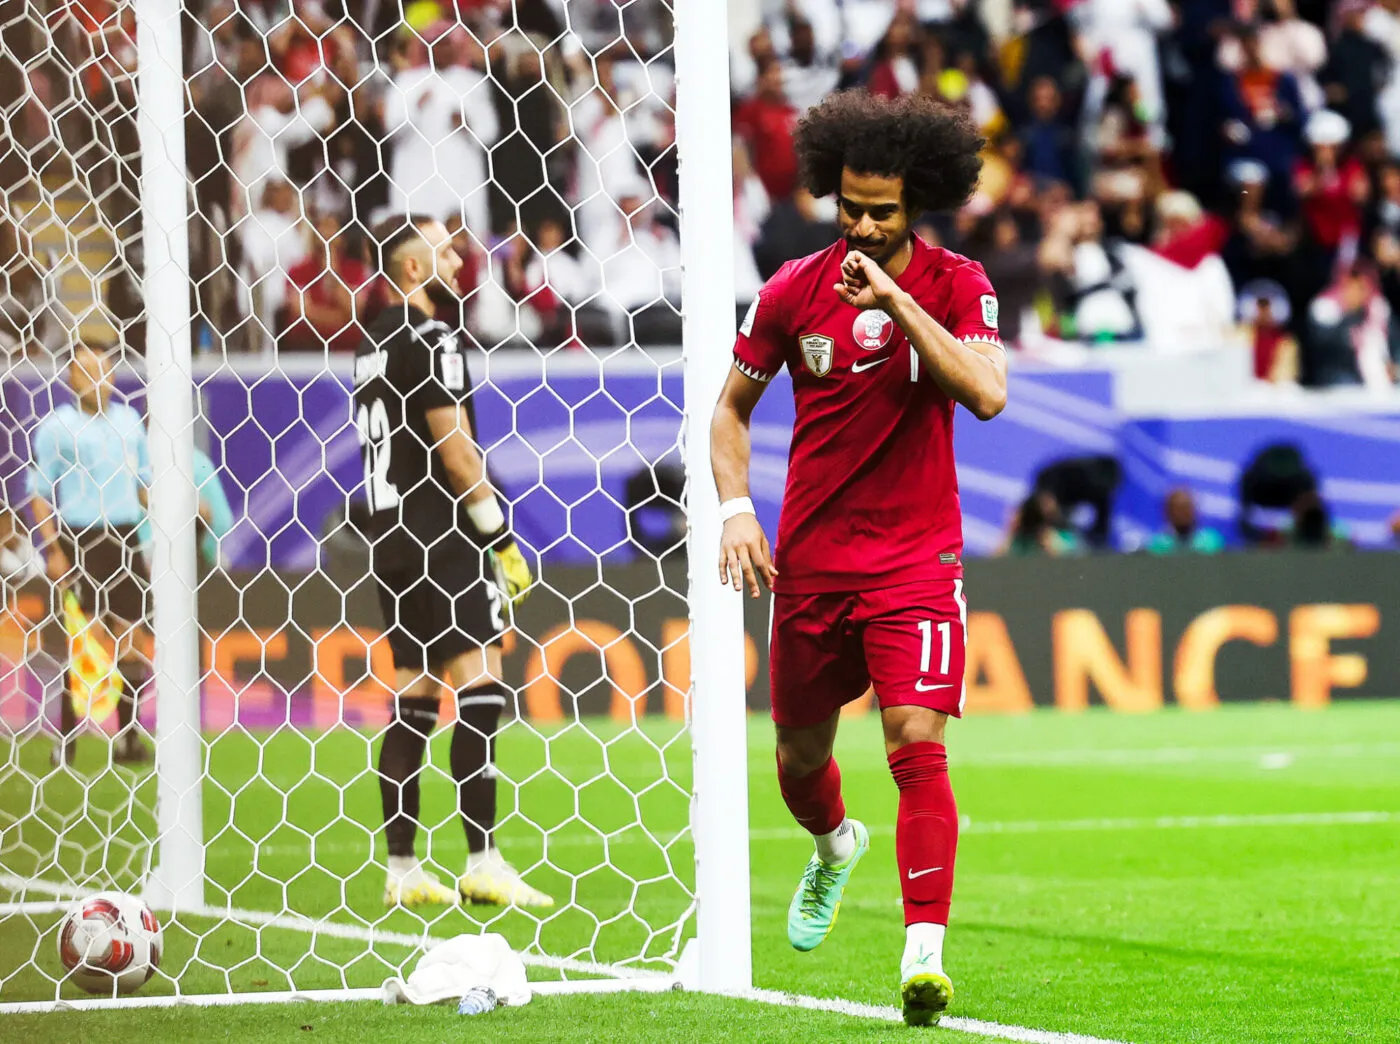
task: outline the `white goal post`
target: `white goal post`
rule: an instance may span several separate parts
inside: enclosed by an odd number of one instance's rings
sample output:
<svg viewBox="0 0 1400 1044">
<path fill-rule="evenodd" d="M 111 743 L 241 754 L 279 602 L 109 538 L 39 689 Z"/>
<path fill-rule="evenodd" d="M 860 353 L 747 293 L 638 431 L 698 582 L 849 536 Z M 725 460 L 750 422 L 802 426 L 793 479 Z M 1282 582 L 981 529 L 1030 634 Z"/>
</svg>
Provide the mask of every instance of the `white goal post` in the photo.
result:
<svg viewBox="0 0 1400 1044">
<path fill-rule="evenodd" d="M 517 377 L 535 367 L 538 389 L 551 393 L 554 374 L 591 380 L 607 396 L 614 374 L 655 375 L 655 390 L 617 405 L 626 456 L 655 478 L 665 455 L 684 463 L 683 554 L 643 553 L 656 576 L 635 591 L 610 588 L 612 547 L 599 548 L 573 529 L 590 491 L 552 489 L 552 436 L 596 475 L 598 499 L 616 501 L 602 485 L 618 454 L 589 441 L 597 402 L 583 391 L 562 400 L 561 420 L 543 434 L 484 431 L 486 458 L 537 471 L 513 505 L 547 494 L 560 502 L 564 531 L 535 538 L 528 555 L 558 624 L 515 630 L 525 681 L 515 687 L 518 718 L 503 717 L 499 823 L 516 862 L 555 883 L 555 912 L 387 913 L 378 903 L 384 828 L 373 801 L 373 748 L 383 722 L 356 693 L 380 685 L 381 644 L 358 619 L 365 591 L 338 589 L 319 550 L 295 580 L 274 559 L 275 542 L 298 524 L 302 491 L 330 474 L 352 425 L 310 414 L 312 400 L 347 375 L 329 354 L 295 363 L 272 352 L 237 359 L 221 333 L 213 353 L 192 351 L 196 333 L 218 324 L 191 305 L 191 217 L 233 237 L 236 216 L 199 214 L 185 158 L 188 92 L 177 0 L 134 0 L 144 349 L 141 388 L 148 428 L 152 678 L 141 717 L 154 721 L 154 772 L 121 768 L 89 738 L 75 770 L 48 763 L 61 675 L 31 685 L 32 664 L 3 661 L 0 725 L 0 793 L 25 793 L 29 806 L 0 807 L 0 1018 L 6 1011 L 373 998 L 375 976 L 406 975 L 425 946 L 461 931 L 501 931 L 541 976 L 541 992 L 684 989 L 736 994 L 752 987 L 747 766 L 748 718 L 743 596 L 717 582 L 720 517 L 710 464 L 709 420 L 729 368 L 735 325 L 728 35 L 724 2 L 674 0 L 675 137 L 682 303 L 679 358 L 629 345 L 580 351 L 532 343 L 513 361 L 496 341 L 472 374 L 507 404 L 495 415 L 519 417 L 541 399 Z M 71 900 L 104 887 L 139 893 L 161 916 L 170 953 L 157 978 L 133 998 L 86 998 L 65 981 L 53 947 L 58 916 Z M 255 481 L 229 476 L 244 511 L 211 572 L 201 572 L 197 444 L 216 423 L 202 400 L 212 376 L 238 383 L 247 410 L 221 428 L 230 440 L 258 427 L 273 464 Z M 22 197 L 4 200 L 19 226 L 74 221 L 63 193 L 99 194 L 75 161 L 61 186 L 37 166 Z M 32 408 L 27 433 L 63 381 L 62 354 L 38 364 L 18 347 L 3 379 Z M 319 458 L 305 439 L 287 464 L 278 456 L 281 418 L 259 413 L 256 398 L 274 379 L 285 382 L 302 414 L 285 422 L 324 438 Z M 310 649 L 306 699 L 289 691 L 273 667 L 291 643 Z M 598 583 L 556 581 L 550 552 L 572 540 Z M 628 604 L 629 627 L 584 625 L 585 605 L 600 592 Z M 292 519 L 277 530 L 253 517 L 275 483 L 289 487 Z M 419 833 L 419 849 L 457 846 L 455 810 Z M 675 419 L 670 446 L 637 421 L 659 404 Z M 325 590 L 343 598 L 327 622 L 298 615 Z M 230 542 L 267 558 L 235 577 L 228 566 Z M 425 776 L 425 815 L 443 812 L 447 781 Z M 203 602 L 217 586 L 235 619 L 211 624 Z M 205 714 L 210 684 L 224 687 L 217 722 Z M 33 622 L 23 648 L 37 648 L 52 619 Z M 285 599 L 285 618 L 251 619 L 278 598 Z M 650 619 L 659 598 L 677 619 Z M 244 716 L 271 707 L 286 720 Z M 248 327 L 260 324 L 255 287 Z M 514 340 L 527 339 L 518 306 Z M 21 463 L 3 478 L 13 492 Z"/>
<path fill-rule="evenodd" d="M 152 476 L 148 494 L 152 533 L 151 572 L 156 699 L 157 857 L 144 891 L 149 903 L 178 917 L 180 910 L 204 906 L 204 841 L 201 776 L 203 769 L 199 708 L 200 677 L 195 532 L 197 497 L 193 471 L 193 392 L 184 111 L 185 101 L 181 52 L 181 6 L 178 0 L 141 0 L 136 4 L 140 143 L 142 160 L 141 209 L 145 260 L 143 294 L 147 324 L 148 409 Z"/>
<path fill-rule="evenodd" d="M 681 155 L 681 231 L 684 259 L 685 439 L 688 535 L 688 599 L 691 610 L 691 716 L 695 766 L 692 824 L 696 843 L 698 961 L 695 982 L 704 990 L 737 990 L 751 987 L 747 772 L 733 771 L 736 756 L 746 765 L 747 738 L 741 594 L 718 584 L 716 564 L 722 526 L 710 462 L 710 419 L 730 367 L 729 345 L 734 335 L 733 219 L 728 86 L 727 19 L 723 6 L 682 0 L 677 5 L 678 144 Z"/>
</svg>

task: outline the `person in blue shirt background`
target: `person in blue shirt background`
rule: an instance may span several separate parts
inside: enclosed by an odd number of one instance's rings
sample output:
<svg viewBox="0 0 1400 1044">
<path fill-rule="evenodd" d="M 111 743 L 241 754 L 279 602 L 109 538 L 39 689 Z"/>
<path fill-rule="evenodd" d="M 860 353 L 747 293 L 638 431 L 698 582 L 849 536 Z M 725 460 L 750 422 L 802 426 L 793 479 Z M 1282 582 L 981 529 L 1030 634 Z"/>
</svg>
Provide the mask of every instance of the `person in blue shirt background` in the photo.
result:
<svg viewBox="0 0 1400 1044">
<path fill-rule="evenodd" d="M 220 561 L 219 540 L 231 530 L 235 519 L 225 491 L 217 475 L 217 468 L 207 454 L 195 446 L 193 450 L 193 477 L 197 493 L 200 524 L 198 549 L 204 565 L 210 568 L 217 568 Z M 151 525 L 148 518 L 143 520 L 139 530 L 139 541 L 144 553 L 149 549 L 152 539 Z"/>
<path fill-rule="evenodd" d="M 225 491 L 217 475 L 217 469 L 209 456 L 199 449 L 194 448 L 193 475 L 198 497 L 201 531 L 199 548 L 206 565 L 212 568 L 218 567 L 220 562 L 219 541 L 233 526 L 234 516 Z"/>
<path fill-rule="evenodd" d="M 78 344 L 66 370 L 75 401 L 57 407 L 35 427 L 31 440 L 32 464 L 27 474 L 30 502 L 50 579 L 58 591 L 74 588 L 89 619 L 110 633 L 124 690 L 118 706 L 119 733 L 112 757 L 122 761 L 145 761 L 150 755 L 138 736 L 137 700 L 150 672 L 146 657 L 149 583 L 146 566 L 140 554 L 139 528 L 145 518 L 151 471 L 146 431 L 140 413 L 129 405 L 112 401 L 112 353 Z M 77 721 L 70 692 L 62 702 L 62 736 L 54 757 L 71 765 L 75 757 Z"/>
<path fill-rule="evenodd" d="M 1167 528 L 1153 535 L 1146 546 L 1147 553 L 1159 555 L 1180 553 L 1217 554 L 1224 549 L 1224 538 L 1217 529 L 1198 525 L 1197 509 L 1191 492 L 1184 488 L 1176 488 L 1169 493 L 1165 503 Z"/>
</svg>

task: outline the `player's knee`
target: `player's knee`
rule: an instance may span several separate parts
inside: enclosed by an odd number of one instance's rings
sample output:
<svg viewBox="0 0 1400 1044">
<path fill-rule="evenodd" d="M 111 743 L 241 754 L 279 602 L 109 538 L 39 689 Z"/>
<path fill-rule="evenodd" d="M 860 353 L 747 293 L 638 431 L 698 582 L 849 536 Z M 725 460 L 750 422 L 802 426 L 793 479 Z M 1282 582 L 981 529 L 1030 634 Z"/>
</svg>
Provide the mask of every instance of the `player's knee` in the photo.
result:
<svg viewBox="0 0 1400 1044">
<path fill-rule="evenodd" d="M 832 756 L 829 748 L 810 742 L 780 740 L 777 745 L 777 758 L 780 770 L 784 775 L 795 778 L 807 776 L 821 769 Z"/>
<path fill-rule="evenodd" d="M 883 714 L 883 722 L 887 753 L 891 753 L 910 744 L 926 742 L 943 744 L 947 715 L 927 708 L 911 707 L 892 707 Z"/>
</svg>

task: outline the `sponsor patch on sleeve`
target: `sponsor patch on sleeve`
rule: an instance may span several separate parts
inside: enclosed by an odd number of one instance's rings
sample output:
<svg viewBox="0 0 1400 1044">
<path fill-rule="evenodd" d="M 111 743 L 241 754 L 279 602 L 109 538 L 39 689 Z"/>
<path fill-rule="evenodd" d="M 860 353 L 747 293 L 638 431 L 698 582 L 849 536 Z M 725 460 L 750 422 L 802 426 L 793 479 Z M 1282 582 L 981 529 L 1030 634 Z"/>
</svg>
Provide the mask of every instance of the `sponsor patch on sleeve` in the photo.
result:
<svg viewBox="0 0 1400 1044">
<path fill-rule="evenodd" d="M 465 371 L 465 361 L 463 355 L 458 352 L 444 353 L 439 356 L 442 374 L 442 384 L 449 391 L 461 391 L 465 389 L 466 378 Z"/>
<path fill-rule="evenodd" d="M 759 296 L 756 294 L 748 309 L 739 329 L 739 333 L 743 336 L 747 337 L 751 335 L 759 303 Z"/>
<path fill-rule="evenodd" d="M 987 294 L 980 297 L 982 317 L 984 325 L 991 329 L 998 329 L 999 309 L 998 299 L 993 295 Z"/>
</svg>

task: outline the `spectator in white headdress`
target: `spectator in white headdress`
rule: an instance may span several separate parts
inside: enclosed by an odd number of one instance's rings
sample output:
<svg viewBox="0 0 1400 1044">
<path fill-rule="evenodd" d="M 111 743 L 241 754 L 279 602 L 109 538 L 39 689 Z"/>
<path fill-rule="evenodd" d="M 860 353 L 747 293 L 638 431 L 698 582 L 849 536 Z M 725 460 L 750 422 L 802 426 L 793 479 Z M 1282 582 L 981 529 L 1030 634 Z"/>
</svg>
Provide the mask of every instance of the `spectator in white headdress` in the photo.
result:
<svg viewBox="0 0 1400 1044">
<path fill-rule="evenodd" d="M 1350 134 L 1350 125 L 1344 117 L 1330 110 L 1319 110 L 1310 117 L 1305 127 L 1305 141 L 1311 151 L 1295 166 L 1294 187 L 1299 199 L 1305 232 L 1310 242 L 1314 286 L 1324 286 L 1335 267 L 1349 264 L 1356 256 L 1363 215 L 1370 193 L 1370 182 L 1364 167 L 1358 158 L 1345 150 Z"/>
<path fill-rule="evenodd" d="M 460 215 L 473 236 L 483 244 L 489 239 L 490 229 L 486 152 L 499 135 L 499 124 L 492 100 L 490 83 L 477 67 L 485 61 L 480 45 L 465 28 L 451 29 L 439 22 L 425 31 L 433 46 L 418 55 L 416 63 L 398 73 L 390 85 L 385 98 L 385 129 L 393 141 L 390 169 L 390 205 L 395 213 L 427 214 L 444 221 Z"/>
</svg>

